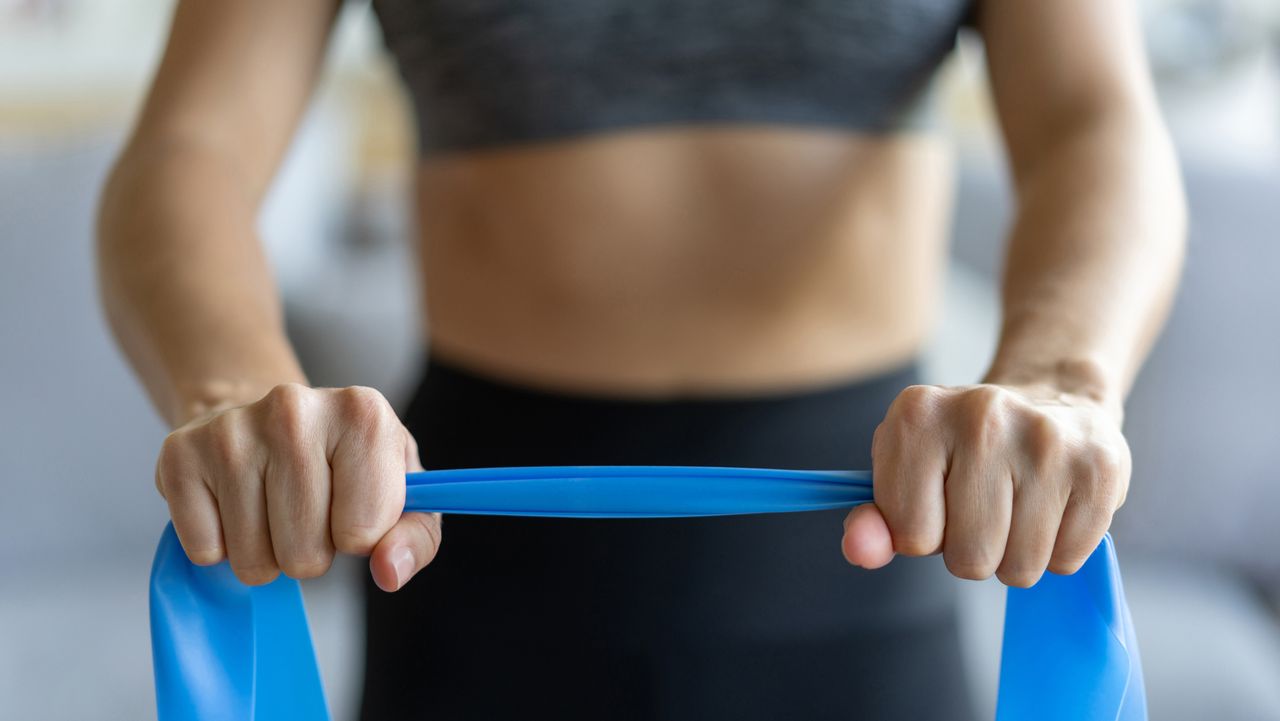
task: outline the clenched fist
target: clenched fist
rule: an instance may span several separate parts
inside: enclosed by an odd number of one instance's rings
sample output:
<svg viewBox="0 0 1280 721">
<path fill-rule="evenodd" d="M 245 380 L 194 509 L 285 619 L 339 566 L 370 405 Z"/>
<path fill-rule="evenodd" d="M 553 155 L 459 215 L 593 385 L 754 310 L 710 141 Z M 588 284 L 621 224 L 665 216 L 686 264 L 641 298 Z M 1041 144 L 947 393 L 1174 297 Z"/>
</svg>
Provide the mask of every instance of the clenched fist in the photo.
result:
<svg viewBox="0 0 1280 721">
<path fill-rule="evenodd" d="M 956 387 L 917 385 L 906 388 L 893 402 L 873 439 L 874 503 L 855 508 L 846 519 L 842 551 L 851 563 L 869 568 L 884 566 L 897 553 L 914 557 L 942 552 L 949 571 L 964 579 L 985 579 L 995 574 L 1005 585 L 1032 586 L 1046 569 L 1061 574 L 1075 573 L 1094 550 L 1126 496 L 1131 468 L 1130 452 L 1114 413 L 1085 398 L 1039 389 L 985 384 Z"/>
<path fill-rule="evenodd" d="M 207 415 L 173 431 L 164 441 L 157 464 L 155 485 L 168 504 L 175 529 L 188 557 L 198 565 L 211 565 L 227 558 L 238 579 L 249 585 L 269 583 L 281 572 L 293 578 L 317 577 L 327 571 L 336 552 L 370 556 L 370 570 L 377 584 L 386 591 L 396 591 L 434 558 L 441 540 L 441 514 L 403 513 L 406 471 L 421 470 L 416 443 L 383 396 L 371 388 L 312 389 L 297 383 L 277 386 L 256 402 Z"/>
</svg>

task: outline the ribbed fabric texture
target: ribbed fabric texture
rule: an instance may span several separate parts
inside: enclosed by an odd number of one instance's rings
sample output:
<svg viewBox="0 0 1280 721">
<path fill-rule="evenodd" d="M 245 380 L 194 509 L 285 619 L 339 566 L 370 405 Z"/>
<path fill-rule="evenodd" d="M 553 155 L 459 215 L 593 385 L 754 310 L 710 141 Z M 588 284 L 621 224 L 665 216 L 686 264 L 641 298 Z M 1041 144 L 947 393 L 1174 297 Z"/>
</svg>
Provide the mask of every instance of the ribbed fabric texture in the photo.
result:
<svg viewBox="0 0 1280 721">
<path fill-rule="evenodd" d="M 932 125 L 931 81 L 939 64 L 954 47 L 958 29 L 969 20 L 971 0 L 462 0 L 372 0 L 388 47 L 395 57 L 416 109 L 421 151 L 431 153 L 545 140 L 639 126 L 712 123 L 741 123 L 832 126 L 877 133 Z"/>
</svg>

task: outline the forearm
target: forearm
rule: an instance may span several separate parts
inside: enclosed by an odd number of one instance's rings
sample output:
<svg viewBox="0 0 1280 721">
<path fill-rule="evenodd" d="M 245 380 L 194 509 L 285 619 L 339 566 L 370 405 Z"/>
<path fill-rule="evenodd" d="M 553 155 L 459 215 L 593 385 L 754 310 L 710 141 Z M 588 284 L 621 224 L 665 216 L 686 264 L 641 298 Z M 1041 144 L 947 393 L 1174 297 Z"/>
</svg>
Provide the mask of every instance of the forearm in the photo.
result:
<svg viewBox="0 0 1280 721">
<path fill-rule="evenodd" d="M 1172 150 L 1160 122 L 1118 113 L 1103 114 L 1062 135 L 1052 148 L 1018 174 L 1019 209 L 1009 240 L 1002 290 L 1003 320 L 998 350 L 984 381 L 998 384 L 1043 386 L 1053 391 L 1080 395 L 1102 404 L 1120 417 L 1122 402 L 1169 309 L 1182 264 L 1185 229 L 1185 212 L 1180 179 Z"/>
<path fill-rule="evenodd" d="M 103 193 L 98 232 L 98 268 L 103 302 L 110 325 L 161 414 L 174 426 L 218 408 L 254 401 L 277 383 L 306 381 L 284 333 L 280 302 L 254 229 L 257 202 L 228 156 L 197 142 L 154 142 L 128 149 L 115 168 Z"/>
</svg>

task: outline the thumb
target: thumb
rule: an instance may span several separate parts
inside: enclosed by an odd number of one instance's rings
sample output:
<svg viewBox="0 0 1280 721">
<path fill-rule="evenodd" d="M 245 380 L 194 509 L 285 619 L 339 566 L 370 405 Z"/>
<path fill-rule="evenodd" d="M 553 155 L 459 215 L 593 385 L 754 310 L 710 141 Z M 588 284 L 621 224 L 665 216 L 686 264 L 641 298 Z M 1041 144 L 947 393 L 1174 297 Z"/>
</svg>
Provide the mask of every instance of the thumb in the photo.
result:
<svg viewBox="0 0 1280 721">
<path fill-rule="evenodd" d="M 442 515 L 438 513 L 405 513 L 375 547 L 370 557 L 370 571 L 377 585 L 384 591 L 391 592 L 398 590 L 423 568 L 433 560 L 441 542 Z M 406 428 L 405 459 L 407 472 L 419 472 L 423 470 L 416 441 Z"/>
<path fill-rule="evenodd" d="M 370 557 L 370 570 L 374 580 L 381 589 L 388 592 L 399 590 L 416 574 L 433 560 L 440 546 L 442 518 L 440 513 L 414 513 L 404 513 L 394 526 L 378 543 Z"/>
<path fill-rule="evenodd" d="M 894 556 L 892 538 L 885 519 L 874 503 L 866 503 L 852 509 L 844 521 L 844 535 L 842 541 L 842 550 L 846 559 L 849 563 L 869 569 L 879 568 L 889 563 Z"/>
</svg>

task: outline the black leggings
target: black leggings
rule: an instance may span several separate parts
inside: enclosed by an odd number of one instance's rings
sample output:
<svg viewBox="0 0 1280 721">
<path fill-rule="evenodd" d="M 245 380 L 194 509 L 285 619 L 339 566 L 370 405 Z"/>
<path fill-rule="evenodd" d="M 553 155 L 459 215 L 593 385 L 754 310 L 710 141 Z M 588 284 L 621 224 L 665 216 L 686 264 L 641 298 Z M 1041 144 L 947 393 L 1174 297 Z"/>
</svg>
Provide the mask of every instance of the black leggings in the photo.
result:
<svg viewBox="0 0 1280 721">
<path fill-rule="evenodd" d="M 972 718 L 957 635 L 954 583 L 935 559 L 899 559 L 874 573 L 850 566 L 839 551 L 844 510 L 683 519 L 563 519 L 448 515 L 443 521 L 443 542 L 435 561 L 398 593 L 383 593 L 365 576 L 367 655 L 361 718 L 365 721 L 478 719 L 739 720 L 825 719 L 962 721 Z M 581 464 L 721 465 L 813 469 L 868 468 L 871 434 L 897 391 L 918 380 L 915 366 L 857 381 L 794 394 L 650 401 L 555 394 L 487 379 L 434 358 L 405 417 L 428 468 Z"/>
</svg>

